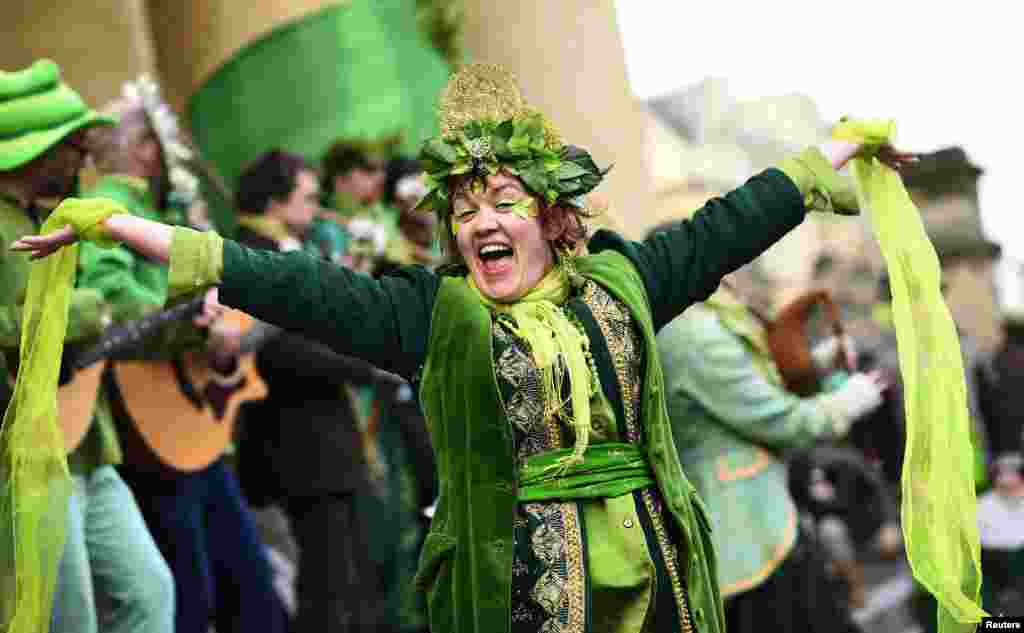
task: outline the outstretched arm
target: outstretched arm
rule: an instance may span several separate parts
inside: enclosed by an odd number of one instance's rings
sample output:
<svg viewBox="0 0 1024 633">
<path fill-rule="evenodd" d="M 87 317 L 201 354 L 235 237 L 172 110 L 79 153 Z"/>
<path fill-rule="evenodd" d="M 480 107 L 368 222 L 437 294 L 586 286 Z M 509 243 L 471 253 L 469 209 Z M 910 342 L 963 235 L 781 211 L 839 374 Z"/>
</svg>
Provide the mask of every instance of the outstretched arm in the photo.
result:
<svg viewBox="0 0 1024 633">
<path fill-rule="evenodd" d="M 301 252 L 277 253 L 253 251 L 210 232 L 202 233 L 117 213 L 103 220 L 103 237 L 115 240 L 149 257 L 170 264 L 169 298 L 220 286 L 220 300 L 261 320 L 326 343 L 337 352 L 361 358 L 377 366 L 409 379 L 425 357 L 432 306 L 439 284 L 438 277 L 416 266 L 379 280 L 315 259 Z M 78 239 L 74 228 L 69 226 L 46 235 L 22 238 L 12 248 L 30 252 L 34 258 L 43 257 Z M 89 227 L 79 227 L 79 232 L 89 234 Z"/>
<path fill-rule="evenodd" d="M 145 256 L 163 263 L 169 263 L 172 238 L 175 227 L 125 213 L 114 213 L 102 221 L 103 233 L 112 240 L 123 244 Z M 44 235 L 26 236 L 14 242 L 11 247 L 12 250 L 29 252 L 32 259 L 37 259 L 48 256 L 63 247 L 76 242 L 79 238 L 74 227 L 70 224 L 62 228 Z"/>
<path fill-rule="evenodd" d="M 693 303 L 704 300 L 714 292 L 723 276 L 750 262 L 802 222 L 808 208 L 827 209 L 842 213 L 856 213 L 856 197 L 835 172 L 860 151 L 860 144 L 833 140 L 819 148 L 812 148 L 784 162 L 779 169 L 770 169 L 752 178 L 742 186 L 724 196 L 711 199 L 689 219 L 642 242 L 625 242 L 610 232 L 598 232 L 590 244 L 591 253 L 607 248 L 619 250 L 633 261 L 643 277 L 651 306 L 656 331 Z M 898 166 L 913 157 L 885 147 L 877 155 L 887 163 Z"/>
</svg>

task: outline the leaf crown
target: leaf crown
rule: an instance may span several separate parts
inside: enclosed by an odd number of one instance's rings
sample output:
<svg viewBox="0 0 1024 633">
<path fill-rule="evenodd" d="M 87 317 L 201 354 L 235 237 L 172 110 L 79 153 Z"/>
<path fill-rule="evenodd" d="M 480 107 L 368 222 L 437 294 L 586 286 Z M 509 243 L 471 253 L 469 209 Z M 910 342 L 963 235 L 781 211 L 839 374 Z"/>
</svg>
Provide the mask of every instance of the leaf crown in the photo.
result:
<svg viewBox="0 0 1024 633">
<path fill-rule="evenodd" d="M 549 205 L 563 204 L 582 209 L 586 207 L 585 195 L 598 186 L 609 169 L 599 169 L 588 152 L 578 147 L 564 144 L 551 122 L 541 113 L 525 105 L 513 76 L 502 67 L 486 64 L 474 64 L 463 69 L 452 78 L 441 97 L 440 120 L 442 135 L 426 141 L 420 154 L 428 192 L 417 205 L 417 209 L 433 211 L 443 219 L 450 212 L 452 204 L 452 178 L 459 175 L 484 176 L 496 174 L 501 169 L 519 178 L 528 190 Z"/>
</svg>

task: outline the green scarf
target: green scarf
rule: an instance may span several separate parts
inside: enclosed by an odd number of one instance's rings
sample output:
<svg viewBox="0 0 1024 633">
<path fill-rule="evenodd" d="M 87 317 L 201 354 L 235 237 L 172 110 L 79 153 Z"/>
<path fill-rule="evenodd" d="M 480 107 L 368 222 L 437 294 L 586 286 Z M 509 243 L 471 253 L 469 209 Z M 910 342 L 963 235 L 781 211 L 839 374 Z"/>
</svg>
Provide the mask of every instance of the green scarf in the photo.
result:
<svg viewBox="0 0 1024 633">
<path fill-rule="evenodd" d="M 856 158 L 850 163 L 860 208 L 870 209 L 871 222 L 889 271 L 892 294 L 892 312 L 905 391 L 906 443 L 902 485 L 902 523 L 908 558 L 915 578 L 937 598 L 939 633 L 968 632 L 987 614 L 980 608 L 981 569 L 970 426 L 963 366 L 958 334 L 940 289 L 940 264 L 917 211 L 898 174 L 875 158 Z M 834 138 L 864 143 L 868 151 L 890 141 L 895 132 L 893 122 L 842 122 L 834 131 Z"/>
<path fill-rule="evenodd" d="M 248 229 L 256 234 L 279 243 L 289 239 L 293 239 L 287 228 L 283 222 L 276 218 L 264 215 L 246 214 L 240 214 L 237 219 L 238 225 Z"/>
<path fill-rule="evenodd" d="M 755 366 L 762 375 L 776 385 L 783 385 L 782 379 L 767 342 L 765 328 L 750 311 L 748 307 L 741 302 L 726 288 L 720 287 L 718 291 L 703 303 L 713 310 L 727 329 L 745 341 Z"/>
<path fill-rule="evenodd" d="M 52 598 L 63 549 L 71 484 L 62 433 L 57 424 L 57 388 L 63 345 L 67 327 L 71 293 L 74 286 L 78 251 L 75 244 L 32 264 L 23 309 L 19 369 L 13 395 L 0 428 L 0 469 L 3 485 L 0 491 L 0 626 L 8 633 L 46 633 L 49 627 Z M 106 246 L 114 245 L 104 235 L 101 222 L 114 213 L 127 213 L 121 205 L 106 199 L 67 199 L 49 216 L 40 232 L 46 234 L 71 224 L 78 235 Z"/>
<path fill-rule="evenodd" d="M 553 466 L 565 466 L 581 463 L 589 442 L 591 410 L 592 376 L 587 360 L 589 340 L 567 317 L 560 307 L 568 298 L 570 286 L 568 274 L 563 266 L 557 264 L 539 283 L 524 296 L 514 303 L 499 303 L 486 298 L 476 286 L 471 275 L 466 276 L 467 283 L 483 304 L 495 312 L 511 316 L 514 320 L 513 333 L 527 342 L 542 377 L 545 420 L 559 415 L 575 432 L 575 443 L 573 453 L 561 459 Z M 570 394 L 569 402 L 563 401 L 563 388 L 566 378 L 569 382 Z M 566 404 L 571 404 L 571 411 L 566 409 Z"/>
</svg>

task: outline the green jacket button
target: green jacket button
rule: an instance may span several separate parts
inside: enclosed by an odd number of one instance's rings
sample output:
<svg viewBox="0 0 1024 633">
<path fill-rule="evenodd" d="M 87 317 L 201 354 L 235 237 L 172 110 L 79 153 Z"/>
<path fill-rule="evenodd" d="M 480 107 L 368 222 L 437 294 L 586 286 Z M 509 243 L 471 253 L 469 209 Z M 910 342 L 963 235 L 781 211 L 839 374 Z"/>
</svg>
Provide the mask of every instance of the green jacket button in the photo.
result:
<svg viewBox="0 0 1024 633">
<path fill-rule="evenodd" d="M 704 612 L 702 607 L 698 607 L 695 611 L 695 617 L 698 622 L 702 622 L 704 618 Z"/>
</svg>

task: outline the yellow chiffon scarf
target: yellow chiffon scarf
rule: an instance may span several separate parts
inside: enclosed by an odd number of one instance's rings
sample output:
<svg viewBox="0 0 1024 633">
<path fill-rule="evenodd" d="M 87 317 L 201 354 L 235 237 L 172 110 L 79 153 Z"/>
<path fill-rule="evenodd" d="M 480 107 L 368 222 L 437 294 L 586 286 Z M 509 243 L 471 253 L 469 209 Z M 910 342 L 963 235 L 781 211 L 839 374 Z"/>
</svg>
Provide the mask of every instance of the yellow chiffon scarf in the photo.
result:
<svg viewBox="0 0 1024 633">
<path fill-rule="evenodd" d="M 920 217 L 898 174 L 876 158 L 869 158 L 872 149 L 890 141 L 896 130 L 891 121 L 842 122 L 833 131 L 834 138 L 866 144 L 865 156 L 853 159 L 850 166 L 860 207 L 869 211 L 872 226 L 886 263 L 892 290 L 892 316 L 897 338 L 900 369 L 903 378 L 906 427 L 905 459 L 902 475 L 902 526 L 908 558 L 914 576 L 938 601 L 938 633 L 968 633 L 986 614 L 980 607 L 981 569 L 971 442 L 964 373 L 958 335 L 940 289 L 940 265 Z"/>
<path fill-rule="evenodd" d="M 78 256 L 77 244 L 31 264 L 22 318 L 17 381 L 0 430 L 0 629 L 9 633 L 48 633 L 57 571 L 63 550 L 71 484 L 62 433 L 57 424 L 57 385 Z M 71 224 L 79 235 L 106 246 L 114 244 L 105 237 L 101 222 L 114 213 L 127 213 L 121 205 L 105 199 L 66 199 L 45 222 L 40 233 L 46 234 Z"/>
<path fill-rule="evenodd" d="M 542 377 L 545 420 L 557 415 L 575 431 L 574 452 L 555 466 L 561 466 L 582 462 L 588 444 L 591 427 L 591 410 L 592 378 L 587 359 L 589 340 L 568 318 L 559 306 L 567 300 L 570 287 L 568 274 L 563 266 L 557 264 L 536 286 L 516 302 L 502 303 L 491 300 L 481 293 L 470 275 L 465 279 L 482 303 L 496 313 L 510 315 L 513 319 L 512 332 L 528 344 Z M 565 380 L 569 382 L 569 400 L 563 398 Z"/>
</svg>

